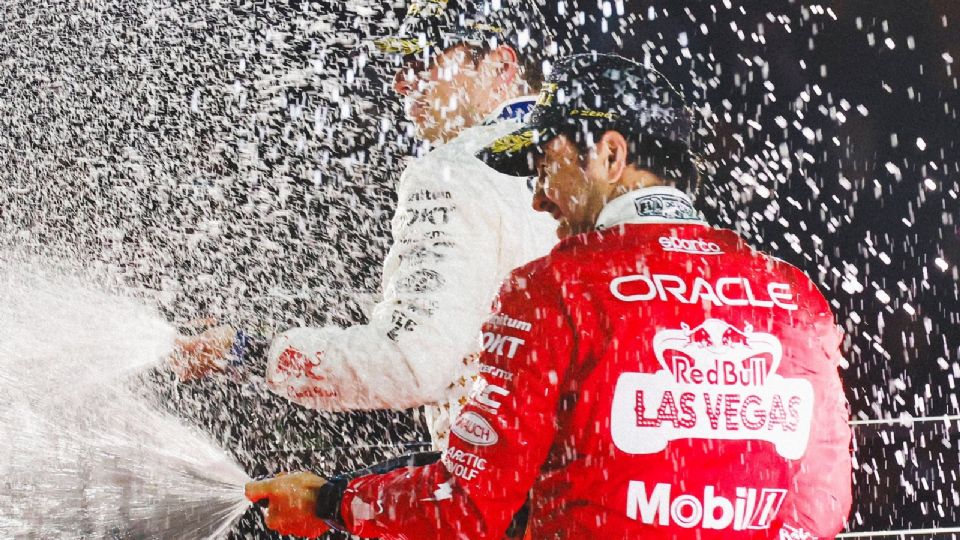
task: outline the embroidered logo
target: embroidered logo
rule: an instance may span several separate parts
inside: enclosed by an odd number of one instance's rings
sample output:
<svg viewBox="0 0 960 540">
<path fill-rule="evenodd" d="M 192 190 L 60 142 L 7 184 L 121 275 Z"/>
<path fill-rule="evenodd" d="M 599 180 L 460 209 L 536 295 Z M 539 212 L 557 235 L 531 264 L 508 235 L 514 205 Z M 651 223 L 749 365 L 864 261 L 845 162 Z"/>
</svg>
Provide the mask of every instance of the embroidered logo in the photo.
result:
<svg viewBox="0 0 960 540">
<path fill-rule="evenodd" d="M 412 2 L 408 10 L 408 16 L 430 17 L 434 17 L 443 13 L 447 6 L 448 0 L 420 0 Z"/>
<path fill-rule="evenodd" d="M 536 103 L 537 106 L 547 106 L 551 105 L 558 87 L 557 83 L 543 83 Z"/>
<path fill-rule="evenodd" d="M 669 219 L 684 220 L 692 220 L 699 221 L 700 217 L 690 201 L 682 197 L 671 195 L 659 194 L 657 195 L 647 195 L 639 197 L 634 201 L 636 211 L 639 217 L 660 217 Z"/>
<path fill-rule="evenodd" d="M 498 139 L 491 144 L 490 151 L 494 153 L 516 153 L 532 145 L 534 141 L 534 137 L 537 132 L 533 129 L 507 135 Z"/>
<path fill-rule="evenodd" d="M 426 47 L 434 45 L 431 41 L 422 42 L 418 39 L 410 39 L 394 37 L 389 37 L 376 40 L 374 43 L 379 51 L 385 53 L 398 53 L 405 56 L 418 53 Z"/>
</svg>

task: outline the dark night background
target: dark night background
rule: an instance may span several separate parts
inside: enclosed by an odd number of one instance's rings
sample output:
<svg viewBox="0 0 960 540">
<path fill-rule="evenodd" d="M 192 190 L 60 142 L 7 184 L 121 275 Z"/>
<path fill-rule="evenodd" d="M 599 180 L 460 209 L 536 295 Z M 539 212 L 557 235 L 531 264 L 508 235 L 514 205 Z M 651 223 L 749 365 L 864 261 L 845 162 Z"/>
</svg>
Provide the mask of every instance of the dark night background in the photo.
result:
<svg viewBox="0 0 960 540">
<path fill-rule="evenodd" d="M 653 5 L 657 19 L 635 22 L 621 41 L 594 28 L 583 47 L 641 57 L 644 51 L 663 47 L 672 52 L 656 65 L 682 83 L 691 62 L 676 63 L 677 35 L 686 31 L 693 59 L 713 53 L 714 66 L 693 65 L 694 80 L 707 80 L 715 67 L 717 85 L 707 88 L 704 101 L 722 112 L 727 99 L 732 119 L 718 125 L 720 172 L 711 179 L 719 193 L 737 192 L 736 173 L 758 168 L 742 157 L 785 143 L 792 153 L 808 152 L 814 159 L 771 190 L 779 204 L 775 219 L 734 219 L 735 226 L 755 244 L 805 270 L 820 284 L 848 334 L 846 356 L 849 366 L 842 371 L 854 419 L 957 415 L 955 379 L 960 377 L 960 324 L 956 262 L 960 260 L 958 110 L 957 67 L 944 58 L 960 58 L 960 3 L 940 2 L 840 2 L 819 4 L 837 16 L 818 17 L 816 3 L 739 2 L 734 10 L 703 3 L 691 3 L 682 10 L 673 2 L 626 2 L 623 11 L 647 14 Z M 855 427 L 855 502 L 850 524 L 852 532 L 959 526 L 957 422 L 907 423 Z M 815 131 L 812 141 L 792 125 L 780 130 L 775 118 L 798 119 L 802 125 Z M 755 216 L 765 211 L 768 200 L 756 198 L 735 208 Z M 768 11 L 789 16 L 791 31 L 767 18 Z M 762 25 L 766 44 L 754 42 L 749 36 Z M 778 101 L 770 103 L 763 81 L 771 82 Z M 863 287 L 843 287 L 844 274 Z M 939 257 L 950 264 L 944 272 L 934 262 Z M 763 127 L 762 133 L 745 123 L 751 119 Z M 836 122 L 837 111 L 845 113 L 846 122 Z M 732 138 L 738 134 L 744 137 L 743 148 Z M 857 114 L 858 105 L 866 107 L 867 115 Z M 696 27 L 705 22 L 707 35 Z M 734 27 L 747 35 L 741 40 Z"/>
<path fill-rule="evenodd" d="M 206 314 L 266 333 L 295 324 L 360 323 L 378 284 L 394 201 L 393 186 L 407 156 L 417 150 L 389 88 L 391 66 L 364 54 L 360 41 L 385 33 L 403 6 L 363 2 L 271 1 L 126 3 L 11 0 L 0 8 L 0 245 L 84 261 L 150 296 L 178 324 Z M 957 266 L 960 261 L 960 120 L 960 3 L 954 1 L 704 2 L 584 0 L 544 6 L 564 52 L 614 52 L 656 65 L 715 117 L 715 131 L 702 142 L 716 168 L 702 196 L 703 210 L 714 222 L 738 230 L 755 245 L 802 268 L 820 284 L 847 333 L 844 375 L 854 420 L 895 419 L 855 428 L 855 502 L 850 531 L 960 527 L 960 443 L 957 420 L 909 423 L 910 417 L 960 414 L 955 387 L 960 376 L 960 307 Z M 254 474 L 309 467 L 329 473 L 415 449 L 424 438 L 414 412 L 319 416 L 237 384 L 176 385 L 164 371 L 151 374 L 157 402 L 203 425 Z M 250 511 L 239 531 L 257 530 L 258 513 Z"/>
</svg>

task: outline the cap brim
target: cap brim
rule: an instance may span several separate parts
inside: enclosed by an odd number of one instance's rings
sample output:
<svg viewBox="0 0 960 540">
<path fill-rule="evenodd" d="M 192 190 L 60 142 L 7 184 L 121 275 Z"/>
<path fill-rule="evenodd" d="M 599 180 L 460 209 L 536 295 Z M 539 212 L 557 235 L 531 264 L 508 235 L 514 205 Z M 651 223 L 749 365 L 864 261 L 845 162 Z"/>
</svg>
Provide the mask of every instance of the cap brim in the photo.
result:
<svg viewBox="0 0 960 540">
<path fill-rule="evenodd" d="M 476 154 L 479 159 L 495 170 L 506 175 L 522 177 L 530 176 L 535 174 L 535 167 L 534 158 L 540 153 L 543 146 L 557 135 L 556 128 L 533 126 L 528 125 L 495 140 Z"/>
<path fill-rule="evenodd" d="M 373 49 L 377 52 L 384 55 L 395 55 L 406 56 L 418 54 L 426 48 L 435 45 L 433 41 L 424 41 L 414 37 L 409 37 L 389 36 L 372 41 Z"/>
<path fill-rule="evenodd" d="M 439 52 L 461 44 L 482 45 L 482 40 L 478 40 L 474 35 L 465 33 L 444 31 L 434 40 L 426 40 L 417 35 L 407 36 L 389 36 L 377 39 L 372 41 L 374 51 L 383 55 L 399 55 L 404 56 L 419 55 L 426 49 L 433 49 Z"/>
</svg>

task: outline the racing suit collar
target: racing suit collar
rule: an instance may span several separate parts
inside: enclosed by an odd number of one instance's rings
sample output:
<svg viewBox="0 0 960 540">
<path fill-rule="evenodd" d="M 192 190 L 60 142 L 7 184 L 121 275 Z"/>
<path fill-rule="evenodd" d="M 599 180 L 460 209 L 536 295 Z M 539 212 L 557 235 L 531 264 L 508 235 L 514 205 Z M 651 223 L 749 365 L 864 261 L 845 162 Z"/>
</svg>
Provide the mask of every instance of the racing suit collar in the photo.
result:
<svg viewBox="0 0 960 540">
<path fill-rule="evenodd" d="M 694 207 L 692 202 L 687 194 L 673 187 L 655 186 L 635 190 L 620 196 L 608 202 L 598 216 L 596 228 L 601 230 L 620 225 L 628 224 L 675 223 L 706 224 Z"/>
<path fill-rule="evenodd" d="M 532 109 L 538 97 L 530 95 L 511 99 L 506 101 L 500 105 L 483 120 L 482 125 L 490 125 L 503 120 L 514 120 L 520 122 L 525 121 Z"/>
</svg>

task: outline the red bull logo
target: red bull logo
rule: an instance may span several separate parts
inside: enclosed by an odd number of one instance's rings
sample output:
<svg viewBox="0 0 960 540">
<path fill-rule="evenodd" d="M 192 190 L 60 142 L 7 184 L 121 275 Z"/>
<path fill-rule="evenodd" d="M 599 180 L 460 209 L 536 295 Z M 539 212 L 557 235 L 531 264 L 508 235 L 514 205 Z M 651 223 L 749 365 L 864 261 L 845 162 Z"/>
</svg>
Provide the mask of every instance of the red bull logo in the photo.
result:
<svg viewBox="0 0 960 540">
<path fill-rule="evenodd" d="M 310 362 L 306 356 L 293 347 L 288 347 L 279 357 L 277 363 L 277 370 L 288 377 L 302 377 L 306 376 Z"/>
<path fill-rule="evenodd" d="M 694 332 L 692 332 L 688 337 L 688 343 L 698 345 L 702 347 L 708 347 L 713 345 L 713 342 L 709 333 L 703 328 L 699 328 Z"/>
<path fill-rule="evenodd" d="M 745 346 L 748 345 L 746 334 L 738 330 L 732 326 L 731 326 L 725 330 L 722 336 L 722 345 L 741 345 Z"/>
<path fill-rule="evenodd" d="M 653 373 L 624 373 L 618 378 L 611 414 L 611 431 L 615 445 L 624 452 L 640 454 L 659 452 L 672 440 L 687 438 L 766 441 L 774 444 L 778 453 L 789 459 L 798 459 L 805 452 L 812 420 L 813 390 L 811 383 L 805 379 L 786 379 L 776 373 L 783 353 L 781 344 L 774 334 L 755 332 L 749 323 L 740 328 L 720 319 L 708 319 L 695 328 L 683 323 L 680 329 L 659 330 L 652 339 L 652 346 L 661 369 Z"/>
</svg>

